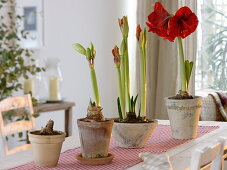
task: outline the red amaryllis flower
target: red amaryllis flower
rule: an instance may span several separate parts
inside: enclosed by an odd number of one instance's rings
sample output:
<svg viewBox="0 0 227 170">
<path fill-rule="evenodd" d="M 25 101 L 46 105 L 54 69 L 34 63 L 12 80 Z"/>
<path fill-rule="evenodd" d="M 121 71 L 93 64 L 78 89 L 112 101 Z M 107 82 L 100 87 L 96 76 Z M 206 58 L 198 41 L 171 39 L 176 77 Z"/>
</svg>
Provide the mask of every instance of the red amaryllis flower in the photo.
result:
<svg viewBox="0 0 227 170">
<path fill-rule="evenodd" d="M 138 42 L 140 38 L 140 34 L 142 30 L 140 26 L 140 25 L 137 26 L 136 35 Z"/>
<path fill-rule="evenodd" d="M 168 32 L 166 32 L 170 35 L 168 36 L 175 37 L 173 36 L 178 37 L 184 38 L 186 37 L 195 31 L 197 27 L 198 23 L 199 22 L 197 16 L 190 10 L 191 9 L 187 7 L 183 7 L 179 9 L 174 16 L 169 19 Z"/>
<path fill-rule="evenodd" d="M 153 31 L 151 32 L 155 33 L 161 37 L 162 37 L 171 41 L 173 41 L 175 37 L 172 37 L 167 33 L 168 29 L 168 24 L 170 16 L 170 15 L 165 9 L 160 2 L 156 2 L 154 7 L 154 11 L 148 16 L 148 21 L 150 21 L 146 23 L 149 28 L 148 32 L 149 32 Z"/>
</svg>

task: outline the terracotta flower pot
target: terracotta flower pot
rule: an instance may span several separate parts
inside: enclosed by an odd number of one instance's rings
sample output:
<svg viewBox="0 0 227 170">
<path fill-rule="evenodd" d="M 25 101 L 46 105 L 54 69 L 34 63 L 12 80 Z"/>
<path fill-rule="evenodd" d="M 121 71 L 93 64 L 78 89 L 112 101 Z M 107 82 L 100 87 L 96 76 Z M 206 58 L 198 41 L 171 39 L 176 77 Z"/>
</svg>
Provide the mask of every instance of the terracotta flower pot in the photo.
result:
<svg viewBox="0 0 227 170">
<path fill-rule="evenodd" d="M 167 107 L 168 114 L 170 122 L 172 133 L 173 138 L 178 139 L 191 139 L 196 137 L 197 133 L 199 117 L 200 115 L 202 103 L 202 97 L 196 97 L 193 99 L 186 99 L 180 100 L 165 98 L 165 102 Z"/>
<path fill-rule="evenodd" d="M 32 146 L 33 155 L 35 164 L 41 167 L 53 167 L 57 166 L 57 165 L 61 150 L 63 141 L 65 140 L 65 135 L 67 135 L 63 132 L 59 132 L 59 135 L 38 135 L 36 134 L 40 131 L 33 131 L 28 134 L 30 142 L 31 142 Z"/>
<path fill-rule="evenodd" d="M 157 125 L 159 123 L 155 120 L 151 121 L 153 122 L 143 123 L 123 123 L 115 122 L 114 125 L 112 134 L 116 142 L 117 146 L 125 148 L 141 148 L 145 146 L 151 134 Z"/>
<path fill-rule="evenodd" d="M 77 122 L 78 127 L 79 131 L 80 141 L 81 145 L 82 157 L 85 158 L 99 158 L 106 157 L 108 156 L 109 146 L 111 134 L 112 129 L 114 121 L 113 120 L 99 121 L 80 119 L 78 119 Z"/>
</svg>

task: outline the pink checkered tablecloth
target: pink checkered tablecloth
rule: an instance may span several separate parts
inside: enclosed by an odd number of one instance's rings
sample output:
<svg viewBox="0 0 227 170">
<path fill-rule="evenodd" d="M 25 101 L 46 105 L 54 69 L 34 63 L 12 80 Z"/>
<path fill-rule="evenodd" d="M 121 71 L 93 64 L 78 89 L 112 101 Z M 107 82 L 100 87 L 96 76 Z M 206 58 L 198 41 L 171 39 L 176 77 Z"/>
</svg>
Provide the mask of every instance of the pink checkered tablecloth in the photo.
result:
<svg viewBox="0 0 227 170">
<path fill-rule="evenodd" d="M 137 155 L 141 152 L 150 152 L 158 154 L 166 152 L 183 144 L 187 143 L 192 140 L 177 140 L 172 138 L 171 134 L 171 130 L 170 126 L 164 125 L 158 125 L 152 134 L 145 148 L 139 149 L 126 149 L 117 147 L 114 143 L 114 139 L 111 139 L 110 150 L 109 152 L 114 154 L 115 156 L 111 164 L 106 165 L 96 166 L 90 166 L 81 164 L 76 160 L 75 155 L 80 152 L 80 146 L 74 149 L 68 150 L 62 153 L 61 154 L 59 159 L 58 166 L 54 168 L 45 168 L 45 169 L 58 170 L 66 169 L 87 170 L 123 170 L 130 167 L 134 166 L 142 161 Z M 198 131 L 197 138 L 218 128 L 218 126 L 199 126 Z M 14 168 L 13 169 L 19 170 L 40 170 L 44 169 L 36 166 L 33 162 L 31 162 Z"/>
</svg>

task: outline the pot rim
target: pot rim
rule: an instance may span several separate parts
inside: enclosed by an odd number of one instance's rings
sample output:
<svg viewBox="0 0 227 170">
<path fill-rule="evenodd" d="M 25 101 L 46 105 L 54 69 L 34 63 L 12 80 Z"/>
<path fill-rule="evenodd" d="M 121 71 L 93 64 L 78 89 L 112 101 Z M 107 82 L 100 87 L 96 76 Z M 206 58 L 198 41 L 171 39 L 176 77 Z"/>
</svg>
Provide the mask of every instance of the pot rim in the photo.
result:
<svg viewBox="0 0 227 170">
<path fill-rule="evenodd" d="M 113 122 L 116 124 L 127 124 L 128 125 L 129 124 L 134 125 L 138 125 L 151 124 L 157 124 L 158 122 L 158 120 L 154 119 L 150 120 L 153 122 L 140 122 L 136 123 L 124 122 Z"/>
<path fill-rule="evenodd" d="M 62 134 L 54 135 L 44 135 L 32 134 L 32 132 L 36 132 L 41 130 L 34 130 L 32 131 L 31 131 L 27 134 L 30 136 L 36 138 L 61 138 L 66 136 L 66 133 L 62 131 L 56 131 Z"/>
<path fill-rule="evenodd" d="M 203 99 L 203 97 L 201 96 L 192 96 L 196 98 L 191 99 L 170 99 L 175 96 L 170 96 L 168 97 L 163 98 L 166 100 L 179 101 L 187 101 L 194 100 Z"/>
<path fill-rule="evenodd" d="M 81 119 L 77 119 L 77 123 L 86 124 L 94 124 L 101 125 L 99 124 L 106 125 L 111 124 L 115 121 L 112 119 L 107 119 L 104 121 L 94 121 L 96 120 L 92 121 L 82 121 L 86 119 L 87 118 L 79 118 Z"/>
</svg>

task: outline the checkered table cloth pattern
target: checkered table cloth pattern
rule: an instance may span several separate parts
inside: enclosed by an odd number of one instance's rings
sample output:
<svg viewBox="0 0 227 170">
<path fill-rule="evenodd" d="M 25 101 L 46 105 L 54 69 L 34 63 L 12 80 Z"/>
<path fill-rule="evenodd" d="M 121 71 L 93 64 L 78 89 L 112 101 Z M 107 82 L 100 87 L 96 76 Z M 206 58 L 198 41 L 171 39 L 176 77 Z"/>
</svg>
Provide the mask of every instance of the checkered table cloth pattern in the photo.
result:
<svg viewBox="0 0 227 170">
<path fill-rule="evenodd" d="M 53 168 L 46 168 L 44 169 L 59 170 L 65 169 L 88 170 L 123 170 L 127 168 L 131 167 L 143 161 L 137 156 L 141 152 L 151 152 L 156 154 L 160 154 L 168 151 L 180 145 L 187 143 L 192 140 L 177 140 L 172 138 L 171 134 L 171 130 L 170 126 L 164 125 L 158 125 L 152 134 L 145 148 L 139 149 L 126 149 L 117 147 L 114 143 L 114 139 L 111 139 L 110 149 L 109 152 L 115 155 L 114 159 L 111 163 L 107 165 L 95 166 L 90 166 L 81 164 L 76 160 L 75 155 L 81 152 L 79 147 L 61 153 L 57 167 Z M 35 162 L 31 162 L 14 168 L 13 169 L 19 170 L 41 170 L 45 168 L 38 167 L 33 163 Z M 199 126 L 198 131 L 197 138 L 218 128 L 218 126 Z"/>
</svg>

